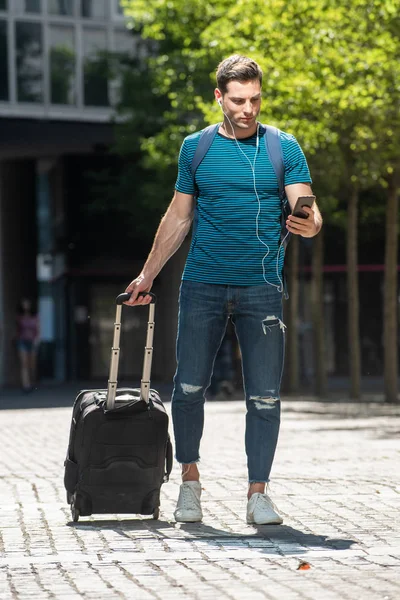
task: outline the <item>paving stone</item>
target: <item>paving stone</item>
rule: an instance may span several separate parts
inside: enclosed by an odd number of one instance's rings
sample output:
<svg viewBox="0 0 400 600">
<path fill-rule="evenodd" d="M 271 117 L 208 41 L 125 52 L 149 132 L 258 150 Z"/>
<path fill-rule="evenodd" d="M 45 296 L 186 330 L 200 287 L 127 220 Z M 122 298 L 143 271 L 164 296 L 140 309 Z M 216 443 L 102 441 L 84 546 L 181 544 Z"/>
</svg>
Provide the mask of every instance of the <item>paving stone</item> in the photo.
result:
<svg viewBox="0 0 400 600">
<path fill-rule="evenodd" d="M 271 479 L 271 495 L 285 518 L 282 526 L 250 526 L 245 521 L 247 478 L 244 445 L 245 406 L 241 401 L 206 403 L 205 431 L 201 451 L 202 497 L 204 517 L 202 524 L 175 524 L 173 514 L 179 487 L 179 468 L 175 463 L 170 483 L 163 485 L 160 521 L 136 515 L 94 515 L 72 524 L 63 486 L 63 464 L 68 440 L 71 408 L 2 410 L 0 425 L 1 452 L 0 461 L 0 600 L 75 600 L 79 599 L 176 600 L 197 599 L 266 600 L 398 600 L 400 596 L 400 488 L 397 477 L 400 454 L 400 407 L 373 403 L 316 402 L 300 399 L 284 399 L 281 433 Z M 298 569 L 303 562 L 309 563 L 309 570 Z"/>
</svg>

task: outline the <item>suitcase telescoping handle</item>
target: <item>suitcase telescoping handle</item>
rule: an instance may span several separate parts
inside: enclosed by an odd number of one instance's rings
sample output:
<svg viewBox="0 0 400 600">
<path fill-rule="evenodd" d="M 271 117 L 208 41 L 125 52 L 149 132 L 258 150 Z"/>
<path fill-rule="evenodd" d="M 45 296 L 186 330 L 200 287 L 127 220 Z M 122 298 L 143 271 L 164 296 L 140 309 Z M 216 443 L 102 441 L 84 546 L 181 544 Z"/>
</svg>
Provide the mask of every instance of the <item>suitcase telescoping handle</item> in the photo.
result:
<svg viewBox="0 0 400 600">
<path fill-rule="evenodd" d="M 108 382 L 106 406 L 107 410 L 114 409 L 115 403 L 117 385 L 120 349 L 121 318 L 122 312 L 122 304 L 129 299 L 131 294 L 127 293 L 121 293 L 116 300 L 116 317 L 114 325 L 113 346 L 112 344 L 109 378 Z M 144 356 L 143 369 L 141 383 L 141 398 L 147 403 L 149 402 L 150 382 L 153 348 L 154 320 L 156 297 L 152 292 L 141 292 L 139 295 L 143 296 L 150 295 L 152 299 L 149 305 L 149 315 Z"/>
</svg>

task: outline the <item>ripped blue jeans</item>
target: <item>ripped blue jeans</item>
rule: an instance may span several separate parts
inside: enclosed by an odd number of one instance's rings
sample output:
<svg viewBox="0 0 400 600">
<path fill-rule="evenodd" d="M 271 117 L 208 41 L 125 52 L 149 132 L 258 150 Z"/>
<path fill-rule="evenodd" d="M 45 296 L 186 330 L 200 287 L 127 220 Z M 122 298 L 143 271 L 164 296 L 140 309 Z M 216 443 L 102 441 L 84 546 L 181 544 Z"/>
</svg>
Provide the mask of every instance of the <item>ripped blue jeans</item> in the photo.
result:
<svg viewBox="0 0 400 600">
<path fill-rule="evenodd" d="M 214 362 L 226 329 L 228 318 L 232 319 L 241 350 L 243 379 L 247 407 L 245 442 L 249 482 L 268 482 L 278 439 L 280 420 L 280 386 L 283 367 L 285 330 L 282 320 L 282 294 L 274 287 L 268 284 L 256 286 L 236 286 L 199 283 L 183 280 L 180 289 L 177 346 L 177 368 L 174 379 L 174 389 L 172 399 L 172 412 L 177 461 L 184 464 L 196 463 L 199 459 L 199 449 L 203 430 L 205 393 L 210 384 Z"/>
</svg>

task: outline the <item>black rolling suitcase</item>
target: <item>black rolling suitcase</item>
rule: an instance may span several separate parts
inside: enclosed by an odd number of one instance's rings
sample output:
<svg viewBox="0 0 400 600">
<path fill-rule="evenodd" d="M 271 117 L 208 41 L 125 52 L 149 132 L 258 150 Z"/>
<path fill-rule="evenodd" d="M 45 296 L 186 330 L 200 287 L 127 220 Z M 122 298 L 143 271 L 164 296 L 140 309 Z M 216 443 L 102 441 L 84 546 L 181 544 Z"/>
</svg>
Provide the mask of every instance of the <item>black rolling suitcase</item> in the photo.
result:
<svg viewBox="0 0 400 600">
<path fill-rule="evenodd" d="M 116 319 L 111 354 L 110 372 L 107 390 L 84 390 L 79 393 L 74 403 L 67 458 L 65 462 L 64 484 L 67 491 L 67 500 L 71 507 L 73 521 L 77 522 L 80 516 L 88 516 L 94 513 L 125 513 L 151 515 L 157 520 L 159 513 L 161 484 L 167 481 L 172 467 L 172 448 L 168 433 L 168 417 L 158 392 L 150 388 L 150 379 L 153 345 L 155 301 L 154 294 L 150 303 L 141 389 L 117 388 L 122 303 L 129 298 L 129 294 L 120 294 L 117 299 Z"/>
</svg>

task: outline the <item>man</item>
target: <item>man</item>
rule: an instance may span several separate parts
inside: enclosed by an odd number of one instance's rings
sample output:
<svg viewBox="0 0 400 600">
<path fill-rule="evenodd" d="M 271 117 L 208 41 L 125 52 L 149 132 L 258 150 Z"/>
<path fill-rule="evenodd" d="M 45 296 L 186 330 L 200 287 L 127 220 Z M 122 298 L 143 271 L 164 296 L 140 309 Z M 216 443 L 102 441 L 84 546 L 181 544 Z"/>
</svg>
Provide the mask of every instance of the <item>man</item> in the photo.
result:
<svg viewBox="0 0 400 600">
<path fill-rule="evenodd" d="M 172 400 L 172 412 L 177 460 L 182 466 L 182 481 L 175 516 L 179 522 L 193 522 L 202 520 L 198 463 L 204 418 L 204 394 L 210 383 L 214 361 L 229 319 L 233 321 L 240 346 L 247 411 L 245 441 L 249 480 L 247 511 L 247 522 L 259 524 L 282 523 L 282 519 L 266 491 L 277 442 L 280 422 L 280 385 L 283 366 L 285 326 L 282 321 L 282 278 L 283 248 L 280 242 L 281 205 L 276 177 L 273 170 L 257 120 L 261 103 L 262 70 L 253 60 L 236 54 L 221 62 L 217 70 L 217 87 L 213 93 L 225 117 L 192 182 L 191 165 L 201 132 L 186 137 L 181 147 L 176 188 L 172 201 L 158 228 L 152 249 L 140 275 L 129 284 L 127 291 L 132 293 L 129 305 L 148 304 L 150 296 L 138 297 L 138 293 L 150 291 L 154 279 L 188 234 L 197 208 L 196 224 L 180 287 L 177 347 L 177 363 Z M 299 196 L 312 194 L 309 170 L 303 153 L 293 135 L 279 132 L 285 167 L 285 191 L 292 209 Z M 322 225 L 322 219 L 315 202 L 312 209 L 306 207 L 307 219 L 289 216 L 286 222 L 288 232 L 305 237 L 315 237 Z"/>
</svg>

